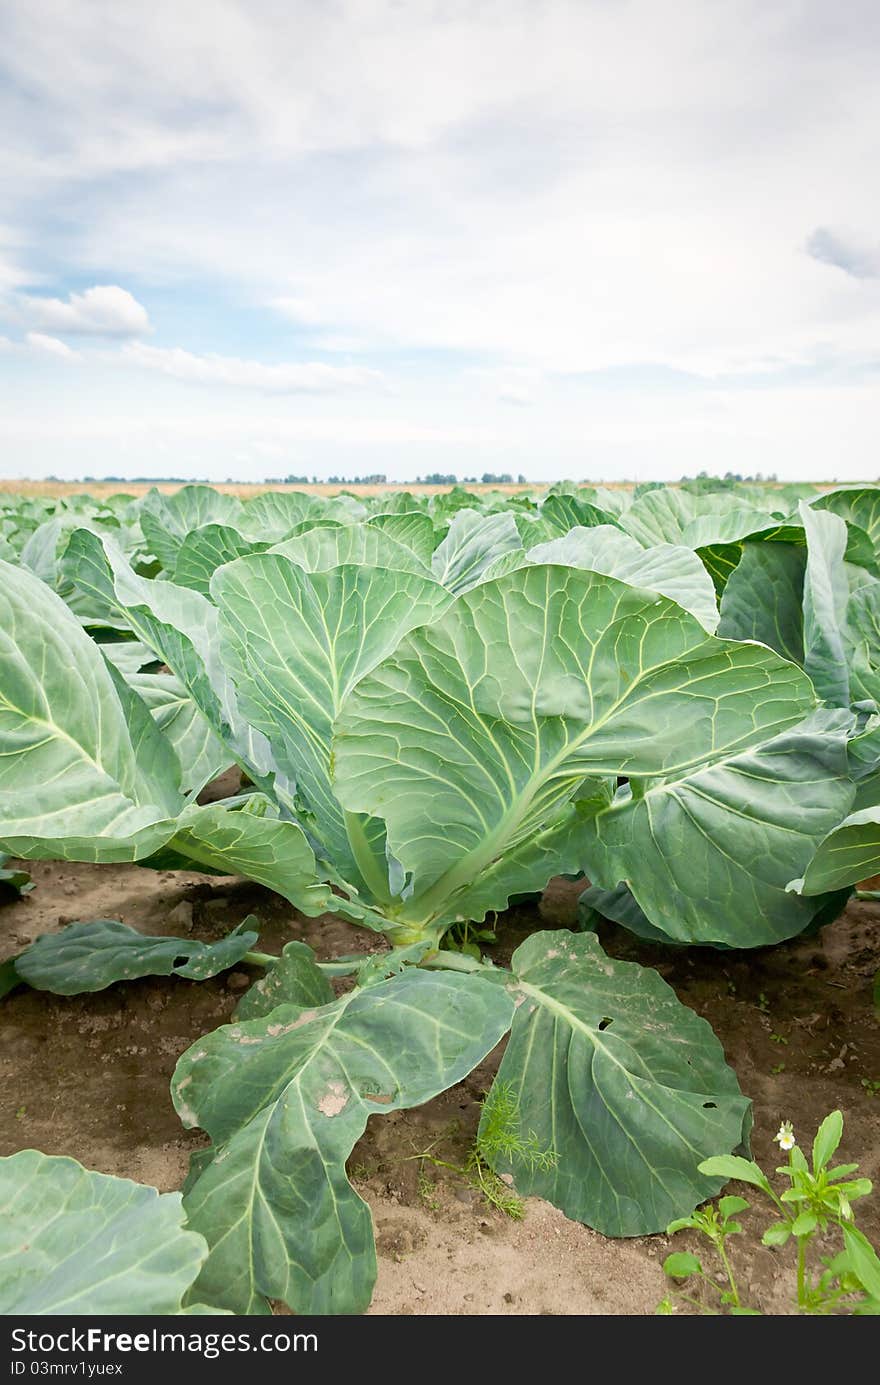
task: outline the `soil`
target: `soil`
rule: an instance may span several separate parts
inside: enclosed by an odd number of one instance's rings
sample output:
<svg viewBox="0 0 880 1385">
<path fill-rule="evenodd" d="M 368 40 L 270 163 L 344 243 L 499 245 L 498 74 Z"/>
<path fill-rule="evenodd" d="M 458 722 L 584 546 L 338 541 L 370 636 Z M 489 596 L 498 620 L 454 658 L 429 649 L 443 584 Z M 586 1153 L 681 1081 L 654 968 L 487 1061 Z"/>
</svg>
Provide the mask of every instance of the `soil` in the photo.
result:
<svg viewBox="0 0 880 1385">
<path fill-rule="evenodd" d="M 501 1055 L 500 1048 L 463 1083 L 418 1110 L 373 1117 L 349 1164 L 350 1176 L 373 1210 L 380 1261 L 372 1314 L 511 1315 L 651 1314 L 669 1289 L 660 1267 L 672 1244 L 664 1235 L 611 1242 L 537 1199 L 527 1200 L 519 1222 L 486 1205 L 462 1177 L 411 1158 L 436 1142 L 433 1153 L 453 1164 L 463 1164 L 476 1129 L 480 1105 Z M 609 925 L 601 936 L 609 953 L 656 967 L 684 1002 L 710 1021 L 755 1108 L 754 1155 L 766 1169 L 780 1161 L 771 1137 L 787 1118 L 806 1146 L 822 1116 L 840 1106 L 846 1122 L 841 1154 L 877 1182 L 880 1172 L 880 1026 L 872 1001 L 872 980 L 880 964 L 880 906 L 854 901 L 841 918 L 811 938 L 749 953 L 652 947 Z M 257 973 L 244 968 L 199 984 L 175 978 L 124 983 L 94 995 L 64 998 L 19 989 L 4 1001 L 0 1086 L 0 1155 L 28 1147 L 73 1156 L 92 1169 L 130 1177 L 168 1191 L 181 1186 L 190 1154 L 204 1138 L 181 1128 L 169 1098 L 169 1081 L 178 1055 L 198 1036 L 228 1020 L 244 985 Z M 261 920 L 261 949 L 274 952 L 294 937 L 307 941 L 321 957 L 377 947 L 376 939 L 333 917 L 306 919 L 278 896 L 237 879 L 128 867 L 30 863 L 37 889 L 19 901 L 0 903 L 0 961 L 38 937 L 72 921 L 115 917 L 145 932 L 215 940 L 253 911 Z M 794 1251 L 761 1247 L 759 1234 L 770 1217 L 748 1212 L 743 1218 L 748 1233 L 733 1245 L 734 1263 L 746 1301 L 767 1314 L 788 1313 Z M 580 882 L 552 881 L 539 906 L 513 910 L 499 919 L 496 958 L 501 961 L 534 927 L 574 927 Z M 876 1245 L 880 1240 L 880 1194 L 860 1203 L 859 1224 Z M 675 1238 L 675 1249 L 697 1248 L 685 1233 Z"/>
</svg>

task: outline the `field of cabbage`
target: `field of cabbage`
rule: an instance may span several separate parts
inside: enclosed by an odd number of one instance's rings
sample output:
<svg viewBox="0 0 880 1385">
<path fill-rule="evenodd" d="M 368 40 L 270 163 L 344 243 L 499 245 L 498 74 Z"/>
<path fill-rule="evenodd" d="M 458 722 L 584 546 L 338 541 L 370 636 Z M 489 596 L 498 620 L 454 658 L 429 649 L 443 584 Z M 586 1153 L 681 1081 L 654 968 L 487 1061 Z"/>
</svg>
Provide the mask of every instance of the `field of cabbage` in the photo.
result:
<svg viewBox="0 0 880 1385">
<path fill-rule="evenodd" d="M 545 492 L 337 495 L 272 490 L 247 501 L 202 485 L 138 496 L 0 497 L 0 952 L 7 1102 L 0 1167 L 0 1313 L 359 1313 L 369 1308 L 376 1280 L 375 1191 L 421 1199 L 422 1221 L 441 1211 L 445 1192 L 423 1150 L 468 1136 L 486 1177 L 608 1238 L 650 1238 L 724 1186 L 696 1169 L 707 1156 L 749 1151 L 754 1101 L 772 1122 L 836 1105 L 861 1113 L 865 1173 L 880 1153 L 880 1055 L 871 1008 L 877 905 L 854 896 L 880 869 L 880 487 L 692 486 L 614 490 L 558 485 Z M 181 1195 L 136 1156 L 148 1129 L 191 1156 Z M 384 1311 L 615 1311 L 609 1308 L 517 1306 L 446 1307 L 426 1302 Z M 450 1114 L 471 1105 L 464 1127 L 448 1135 Z M 72 1119 L 75 1148 L 56 1145 Z"/>
</svg>

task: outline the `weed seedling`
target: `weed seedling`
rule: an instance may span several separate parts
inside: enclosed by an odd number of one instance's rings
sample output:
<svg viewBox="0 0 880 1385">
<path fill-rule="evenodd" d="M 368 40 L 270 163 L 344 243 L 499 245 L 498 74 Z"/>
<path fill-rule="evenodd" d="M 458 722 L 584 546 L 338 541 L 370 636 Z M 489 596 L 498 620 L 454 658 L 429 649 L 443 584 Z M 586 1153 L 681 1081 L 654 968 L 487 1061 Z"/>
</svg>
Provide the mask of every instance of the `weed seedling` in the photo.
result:
<svg viewBox="0 0 880 1385">
<path fill-rule="evenodd" d="M 453 925 L 443 940 L 443 950 L 457 952 L 471 957 L 478 962 L 483 958 L 480 944 L 491 944 L 496 942 L 496 933 L 490 928 L 480 928 L 467 920 Z"/>
<path fill-rule="evenodd" d="M 880 1259 L 863 1233 L 856 1227 L 852 1203 L 872 1191 L 870 1179 L 849 1177 L 859 1168 L 856 1164 L 830 1165 L 842 1137 L 843 1117 L 839 1110 L 831 1112 L 819 1127 L 813 1143 L 811 1164 L 797 1144 L 791 1123 L 785 1120 L 774 1138 L 789 1161 L 775 1170 L 788 1185 L 778 1194 L 757 1163 L 737 1156 L 718 1156 L 703 1161 L 698 1168 L 704 1174 L 746 1183 L 759 1189 L 772 1203 L 780 1217 L 764 1230 L 762 1244 L 780 1248 L 792 1240 L 796 1246 L 796 1308 L 801 1314 L 824 1315 L 839 1312 L 862 1315 L 880 1313 Z M 697 1307 L 701 1313 L 754 1314 L 758 1311 L 742 1303 L 726 1248 L 727 1239 L 744 1231 L 736 1216 L 751 1205 L 740 1196 L 727 1196 L 688 1217 L 671 1222 L 667 1230 L 668 1235 L 687 1228 L 701 1232 L 711 1243 L 723 1268 L 723 1281 L 706 1272 L 699 1258 L 690 1252 L 676 1252 L 667 1257 L 663 1269 L 673 1280 L 701 1280 L 710 1290 L 715 1301 L 709 1304 L 679 1289 L 676 1297 Z M 816 1238 L 830 1230 L 839 1232 L 842 1248 L 833 1256 L 810 1257 Z M 665 1315 L 675 1310 L 673 1298 L 666 1298 L 656 1311 Z"/>
<path fill-rule="evenodd" d="M 439 1140 L 420 1153 L 409 1157 L 455 1172 L 475 1191 L 479 1193 L 485 1204 L 498 1210 L 514 1220 L 521 1220 L 524 1215 L 524 1205 L 505 1176 L 497 1174 L 492 1166 L 492 1160 L 521 1161 L 531 1169 L 555 1167 L 558 1157 L 554 1151 L 542 1150 L 535 1132 L 521 1133 L 519 1101 L 511 1084 L 496 1082 L 482 1104 L 482 1118 L 477 1136 L 464 1164 L 458 1164 L 439 1158 L 433 1154 Z M 420 1174 L 419 1191 L 425 1201 L 422 1189 L 423 1169 Z"/>
<path fill-rule="evenodd" d="M 439 1212 L 441 1205 L 436 1195 L 435 1186 L 422 1165 L 419 1169 L 417 1187 L 419 1198 L 428 1209 L 433 1212 Z"/>
</svg>

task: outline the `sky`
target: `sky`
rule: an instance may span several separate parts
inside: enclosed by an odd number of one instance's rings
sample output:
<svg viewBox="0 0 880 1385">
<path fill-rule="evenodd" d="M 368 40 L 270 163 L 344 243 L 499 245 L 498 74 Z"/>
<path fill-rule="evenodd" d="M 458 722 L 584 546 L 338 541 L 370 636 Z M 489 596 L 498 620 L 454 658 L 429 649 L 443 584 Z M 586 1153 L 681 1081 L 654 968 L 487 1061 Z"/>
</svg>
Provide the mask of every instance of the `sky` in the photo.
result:
<svg viewBox="0 0 880 1385">
<path fill-rule="evenodd" d="M 3 0 L 0 24 L 0 477 L 178 476 L 249 481 L 295 476 L 520 473 L 532 481 L 673 479 L 706 471 L 845 481 L 880 477 L 880 5 L 872 0 L 506 0 Z"/>
</svg>

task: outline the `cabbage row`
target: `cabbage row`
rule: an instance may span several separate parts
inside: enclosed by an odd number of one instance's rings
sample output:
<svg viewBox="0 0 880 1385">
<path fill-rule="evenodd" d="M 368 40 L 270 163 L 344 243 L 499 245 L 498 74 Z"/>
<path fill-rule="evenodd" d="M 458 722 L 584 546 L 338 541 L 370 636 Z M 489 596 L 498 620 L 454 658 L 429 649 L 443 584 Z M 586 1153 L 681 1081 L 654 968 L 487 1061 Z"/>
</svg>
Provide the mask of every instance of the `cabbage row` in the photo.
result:
<svg viewBox="0 0 880 1385">
<path fill-rule="evenodd" d="M 112 921 L 76 925 L 38 943 L 0 971 L 0 981 L 75 994 L 140 974 L 212 975 L 243 957 L 266 967 L 231 1023 L 204 1037 L 179 1059 L 171 1090 L 182 1123 L 208 1132 L 212 1145 L 195 1156 L 169 1247 L 187 1268 L 170 1311 L 266 1313 L 273 1298 L 301 1313 L 358 1312 L 368 1305 L 377 1268 L 369 1210 L 346 1179 L 345 1162 L 370 1116 L 418 1105 L 464 1077 L 510 1031 L 498 1077 L 549 1160 L 498 1159 L 498 1171 L 608 1236 L 657 1232 L 720 1188 L 696 1169 L 704 1157 L 748 1149 L 750 1107 L 709 1026 L 681 1004 L 655 971 L 605 956 L 592 926 L 610 917 L 646 939 L 738 949 L 773 944 L 833 920 L 857 883 L 880 868 L 880 488 L 645 488 L 634 493 L 558 485 L 542 496 L 384 494 L 369 500 L 274 491 L 245 502 L 198 485 L 167 495 L 0 503 L 0 851 L 13 858 L 113 862 L 240 874 L 277 892 L 308 916 L 334 913 L 387 939 L 387 949 L 364 965 L 321 963 L 300 943 L 276 958 L 254 953 L 249 921 L 214 947 L 143 937 Z M 504 968 L 455 941 L 473 924 L 560 875 L 586 876 L 579 931 L 535 931 Z M 21 1189 L 75 1180 L 70 1160 L 1 1161 L 8 1224 L 39 1246 Z M 233 798 L 201 807 L 198 793 L 229 766 L 239 766 L 245 788 Z M 78 1189 L 103 1205 L 111 1195 L 82 1170 Z M 356 984 L 337 997 L 327 976 L 348 970 Z M 53 1213 L 48 1261 L 65 1269 Z M 151 1207 L 137 1203 L 149 1250 Z M 27 1265 L 12 1301 L 28 1302 Z"/>
</svg>

